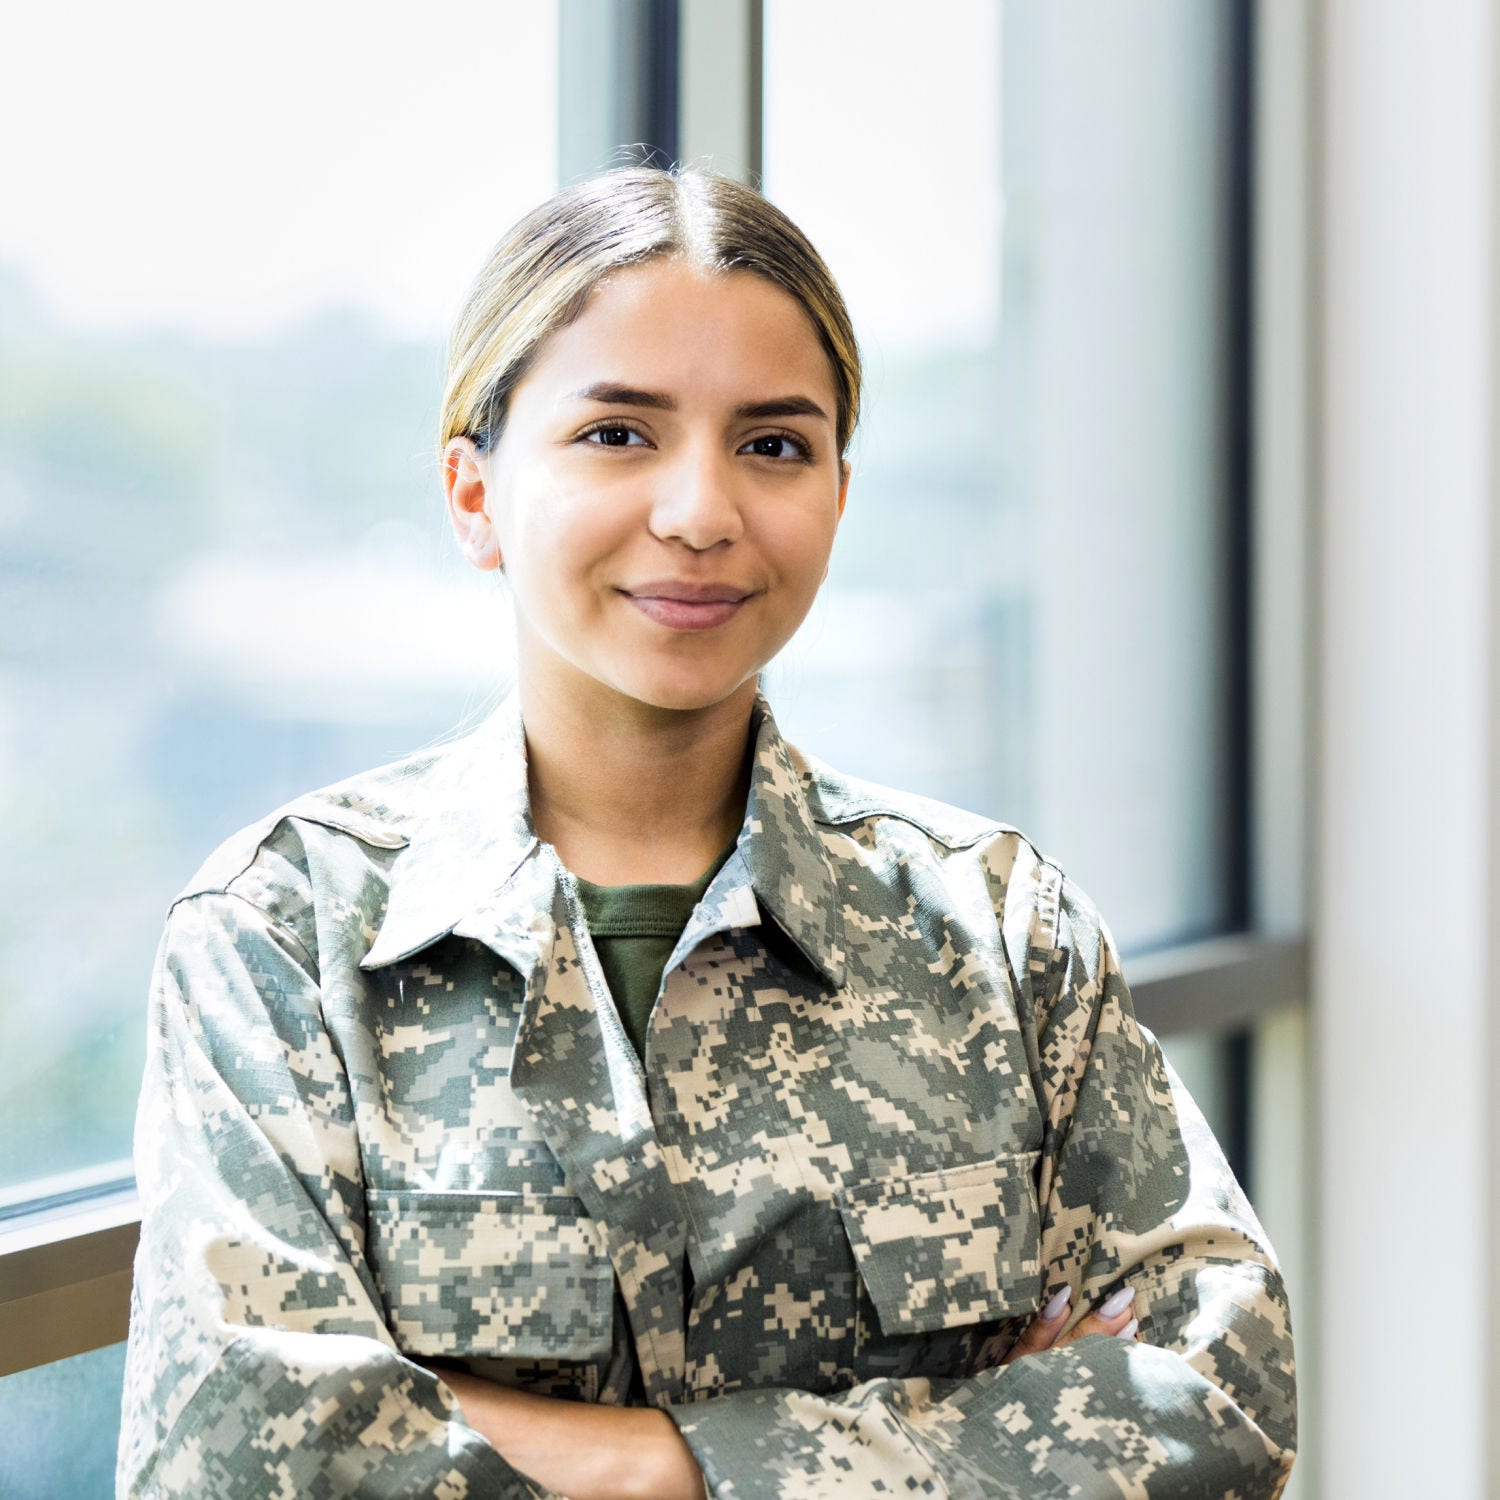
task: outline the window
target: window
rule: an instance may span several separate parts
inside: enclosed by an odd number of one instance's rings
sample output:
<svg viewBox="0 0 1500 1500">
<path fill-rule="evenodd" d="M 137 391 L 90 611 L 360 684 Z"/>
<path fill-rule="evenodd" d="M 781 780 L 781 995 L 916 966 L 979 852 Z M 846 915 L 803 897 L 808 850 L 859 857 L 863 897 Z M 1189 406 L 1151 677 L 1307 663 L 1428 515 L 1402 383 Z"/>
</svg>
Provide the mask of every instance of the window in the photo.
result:
<svg viewBox="0 0 1500 1500">
<path fill-rule="evenodd" d="M 843 284 L 867 357 L 868 395 L 847 506 L 824 599 L 779 669 L 780 716 L 788 733 L 845 769 L 971 807 L 1018 825 L 1089 891 L 1125 949 L 1161 946 L 1236 926 L 1236 583 L 1245 559 L 1231 554 L 1236 503 L 1232 245 L 1231 7 L 1164 2 L 1115 7 L 954 0 L 914 25 L 898 0 L 766 1 L 764 188 L 817 243 Z"/>
<path fill-rule="evenodd" d="M 493 580 L 465 567 L 446 531 L 434 453 L 444 338 L 465 286 L 502 230 L 556 186 L 556 5 L 513 6 L 497 29 L 493 7 L 461 0 L 433 12 L 361 13 L 275 1 L 245 13 L 160 0 L 128 9 L 64 0 L 15 19 L 0 67 L 0 122 L 17 149 L 0 165 L 0 386 L 0 799 L 8 849 L 0 868 L 0 1054 L 13 1061 L 0 1096 L 0 1194 L 15 1200 L 93 1175 L 128 1175 L 150 962 L 168 903 L 218 840 L 305 789 L 410 750 L 464 719 L 503 674 L 507 651 Z"/>
<path fill-rule="evenodd" d="M 1245 306 L 1248 1 L 1141 0 L 1117 11 L 1031 0 L 954 0 L 916 24 L 890 0 L 715 0 L 713 6 L 562 0 L 495 11 L 467 0 L 366 25 L 277 1 L 248 18 L 157 0 L 127 13 L 67 0 L 19 22 L 0 61 L 0 124 L 28 146 L 0 169 L 0 669 L 0 795 L 10 856 L 0 867 L 0 1055 L 15 1060 L 0 1094 L 0 1233 L 45 1195 L 59 1218 L 25 1226 L 57 1296 L 113 1314 L 64 1347 L 0 1242 L 0 1372 L 12 1311 L 62 1379 L 118 1394 L 119 1348 L 62 1363 L 61 1357 L 122 1336 L 132 1206 L 94 1197 L 89 1229 L 65 1219 L 99 1182 L 127 1178 L 151 953 L 168 903 L 216 841 L 303 790 L 416 748 L 486 707 L 509 669 L 508 610 L 451 544 L 433 454 L 444 336 L 463 290 L 503 227 L 548 193 L 635 141 L 753 175 L 819 244 L 845 288 L 868 361 L 851 496 L 824 599 L 767 678 L 785 732 L 842 768 L 1015 822 L 1094 896 L 1127 951 L 1233 931 L 1223 951 L 1176 950 L 1159 973 L 1131 964 L 1138 1009 L 1191 1027 L 1243 1018 L 1299 994 L 1304 947 L 1259 939 L 1247 914 Z M 1247 1053 L 1172 1037 L 1173 1057 L 1242 1172 Z M 0 1413 L 22 1417 L 50 1384 L 0 1381 Z M 71 109 L 56 109 L 55 57 L 69 59 Z"/>
</svg>

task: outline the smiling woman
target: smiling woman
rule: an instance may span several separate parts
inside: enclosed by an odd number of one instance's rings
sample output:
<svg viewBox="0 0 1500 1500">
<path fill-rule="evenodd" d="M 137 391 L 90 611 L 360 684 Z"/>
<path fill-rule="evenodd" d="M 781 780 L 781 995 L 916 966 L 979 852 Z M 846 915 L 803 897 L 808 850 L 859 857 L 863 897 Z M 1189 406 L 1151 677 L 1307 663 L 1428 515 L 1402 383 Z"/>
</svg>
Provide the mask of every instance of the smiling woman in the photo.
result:
<svg viewBox="0 0 1500 1500">
<path fill-rule="evenodd" d="M 838 455 L 834 377 L 811 317 L 795 299 L 756 273 L 699 268 L 683 258 L 662 256 L 615 273 L 574 320 L 552 333 L 509 399 L 503 435 L 481 454 L 471 438 L 450 439 L 443 464 L 455 526 L 466 555 L 478 567 L 504 566 L 517 607 L 521 677 L 543 696 L 577 701 L 590 721 L 644 704 L 662 710 L 706 710 L 746 723 L 759 668 L 775 656 L 804 618 L 823 577 L 848 488 L 849 464 Z M 590 374 L 623 365 L 629 379 L 589 380 Z"/>
<path fill-rule="evenodd" d="M 839 773 L 782 738 L 759 677 L 809 612 L 846 506 L 861 381 L 857 348 L 836 284 L 800 230 L 751 189 L 706 173 L 628 168 L 571 187 L 522 221 L 498 246 L 458 320 L 440 438 L 447 511 L 465 557 L 509 579 L 518 641 L 516 689 L 468 736 L 304 794 L 215 849 L 169 910 L 152 988 L 152 1047 L 137 1135 L 143 1207 L 120 1467 L 124 1493 L 758 1496 L 909 1493 L 1279 1494 L 1295 1452 L 1294 1366 L 1287 1299 L 1272 1249 L 1206 1123 L 1134 1011 L 1110 930 L 1076 883 L 1013 826 Z"/>
</svg>

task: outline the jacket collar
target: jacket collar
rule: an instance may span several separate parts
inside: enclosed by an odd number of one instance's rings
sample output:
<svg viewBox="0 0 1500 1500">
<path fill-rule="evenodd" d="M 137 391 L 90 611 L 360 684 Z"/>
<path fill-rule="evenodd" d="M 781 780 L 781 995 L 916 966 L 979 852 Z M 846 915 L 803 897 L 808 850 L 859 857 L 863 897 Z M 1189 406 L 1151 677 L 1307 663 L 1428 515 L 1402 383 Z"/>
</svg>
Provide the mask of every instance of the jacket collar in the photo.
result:
<svg viewBox="0 0 1500 1500">
<path fill-rule="evenodd" d="M 392 864 L 386 911 L 359 968 L 369 970 L 407 957 L 449 933 L 483 905 L 495 910 L 495 899 L 541 846 L 530 813 L 524 728 L 518 692 L 514 688 L 474 731 L 440 748 L 413 779 L 417 796 L 405 847 Z M 836 988 L 844 981 L 842 901 L 837 880 L 806 797 L 811 775 L 798 751 L 781 737 L 765 694 L 757 689 L 750 724 L 754 747 L 747 807 L 734 856 L 714 880 L 710 896 L 738 872 L 807 959 Z M 519 931 L 531 930 L 537 913 L 517 911 L 509 916 Z"/>
</svg>

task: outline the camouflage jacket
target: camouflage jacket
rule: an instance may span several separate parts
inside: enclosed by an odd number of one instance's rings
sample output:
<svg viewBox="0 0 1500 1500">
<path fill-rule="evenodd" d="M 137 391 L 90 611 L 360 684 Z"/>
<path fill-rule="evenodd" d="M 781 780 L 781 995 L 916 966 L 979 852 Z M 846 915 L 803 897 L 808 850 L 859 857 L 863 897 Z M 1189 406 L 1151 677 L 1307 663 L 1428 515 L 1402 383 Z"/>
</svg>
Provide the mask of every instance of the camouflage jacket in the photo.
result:
<svg viewBox="0 0 1500 1500">
<path fill-rule="evenodd" d="M 476 731 L 297 798 L 218 846 L 169 908 L 154 967 L 136 1149 L 142 1201 L 118 1476 L 120 1496 L 543 1496 L 464 1421 L 449 1388 L 413 1359 L 453 1358 L 492 1378 L 586 1401 L 658 1405 L 677 1422 L 716 1496 L 1276 1497 L 1296 1447 L 1294 1363 L 1287 1299 L 1273 1250 L 1201 1115 L 1134 1012 L 1110 932 L 1080 888 L 1011 826 L 839 774 L 784 741 L 760 696 L 748 807 L 735 851 L 712 882 L 666 965 L 642 1067 L 614 1011 L 569 875 L 531 825 L 518 698 L 512 693 Z M 1044 1299 L 1070 1285 L 1072 1323 L 1127 1280 L 1136 1289 L 1137 1341 L 1094 1335 L 1002 1367 L 998 1362 Z"/>
</svg>

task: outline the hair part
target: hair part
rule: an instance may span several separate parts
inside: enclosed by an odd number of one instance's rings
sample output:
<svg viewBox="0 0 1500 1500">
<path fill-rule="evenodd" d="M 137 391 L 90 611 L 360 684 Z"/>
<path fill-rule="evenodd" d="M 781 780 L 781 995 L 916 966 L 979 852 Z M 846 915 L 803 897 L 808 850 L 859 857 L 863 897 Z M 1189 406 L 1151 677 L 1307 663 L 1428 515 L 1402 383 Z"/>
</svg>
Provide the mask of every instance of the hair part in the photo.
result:
<svg viewBox="0 0 1500 1500">
<path fill-rule="evenodd" d="M 628 166 L 607 170 L 564 189 L 519 220 L 497 245 L 471 287 L 451 334 L 439 428 L 439 453 L 457 436 L 468 436 L 483 454 L 501 437 L 511 396 L 548 335 L 578 318 L 592 293 L 613 271 L 659 258 L 678 257 L 705 271 L 745 270 L 761 276 L 794 297 L 810 316 L 831 364 L 836 395 L 836 447 L 845 456 L 859 417 L 861 357 L 844 300 L 827 266 L 802 231 L 760 193 L 733 178 L 695 167 Z"/>
</svg>

